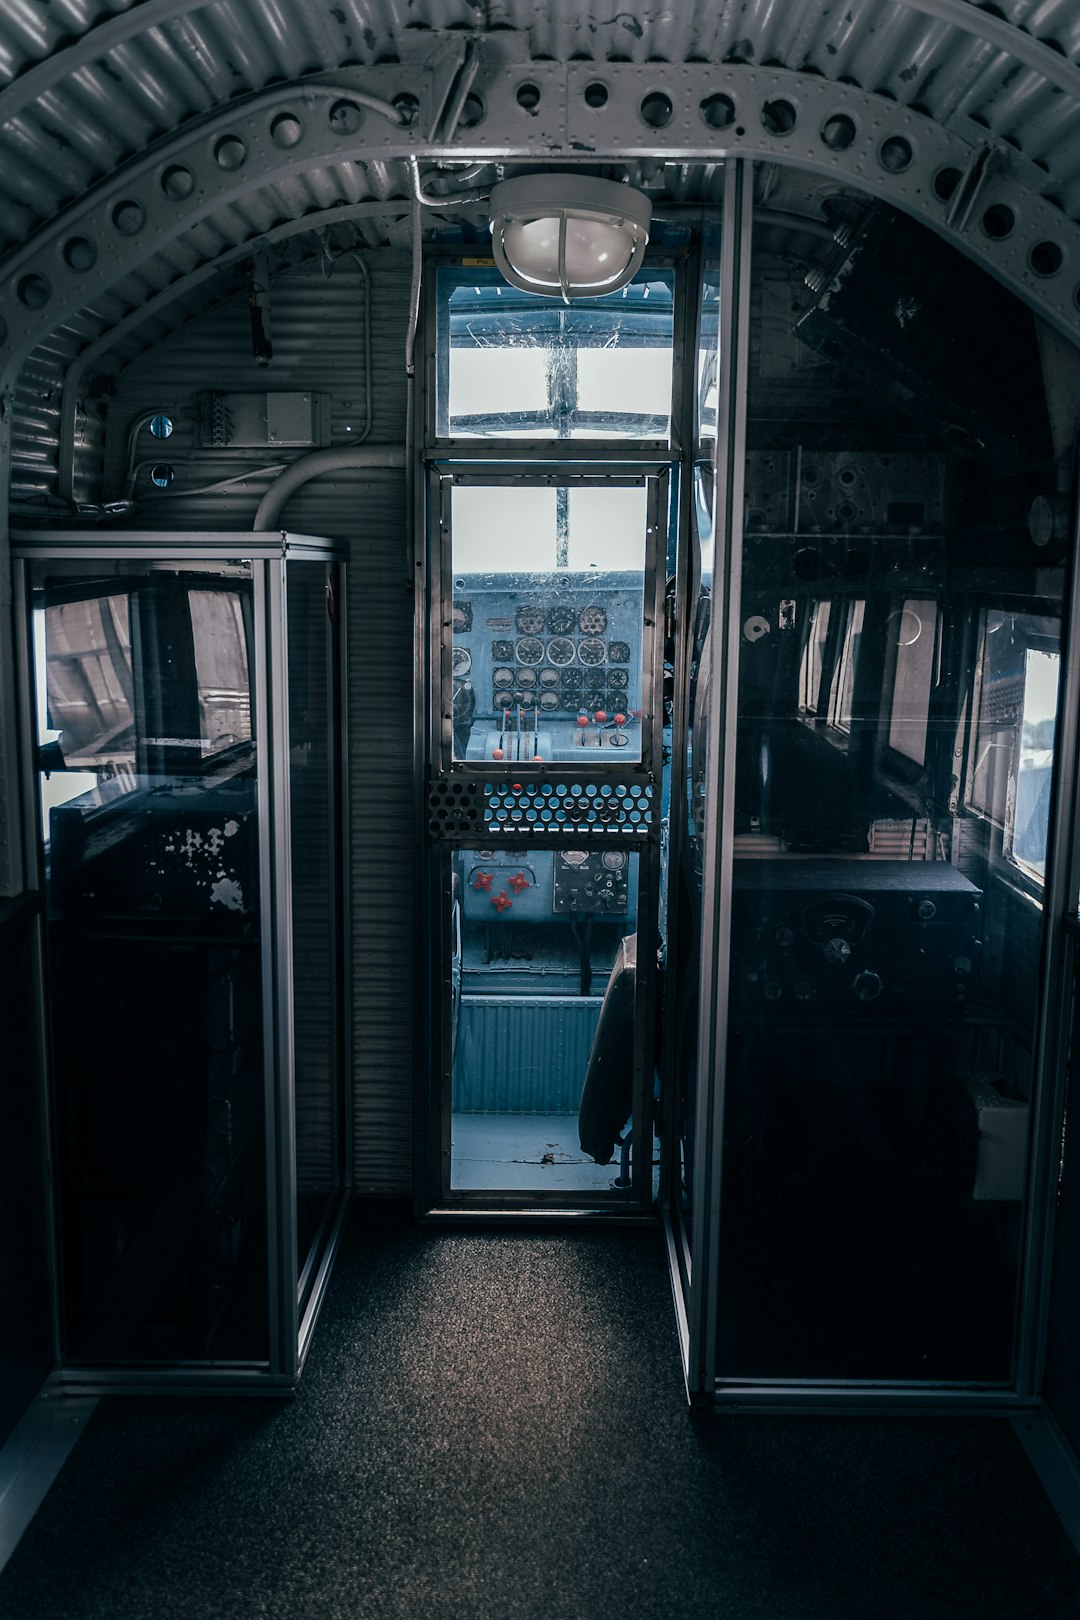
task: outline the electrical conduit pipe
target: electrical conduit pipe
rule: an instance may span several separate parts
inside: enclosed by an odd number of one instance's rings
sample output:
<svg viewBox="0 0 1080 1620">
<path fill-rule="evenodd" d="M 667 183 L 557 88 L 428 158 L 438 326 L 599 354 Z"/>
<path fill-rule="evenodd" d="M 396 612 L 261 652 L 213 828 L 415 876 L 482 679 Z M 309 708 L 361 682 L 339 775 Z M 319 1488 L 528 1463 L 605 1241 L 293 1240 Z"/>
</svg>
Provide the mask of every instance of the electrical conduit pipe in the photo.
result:
<svg viewBox="0 0 1080 1620">
<path fill-rule="evenodd" d="M 297 460 L 276 478 L 260 502 L 253 521 L 253 530 L 262 531 L 278 528 L 282 509 L 297 490 L 312 479 L 327 473 L 359 468 L 405 469 L 405 450 L 403 446 L 351 446 L 347 445 L 315 451 Z"/>
</svg>

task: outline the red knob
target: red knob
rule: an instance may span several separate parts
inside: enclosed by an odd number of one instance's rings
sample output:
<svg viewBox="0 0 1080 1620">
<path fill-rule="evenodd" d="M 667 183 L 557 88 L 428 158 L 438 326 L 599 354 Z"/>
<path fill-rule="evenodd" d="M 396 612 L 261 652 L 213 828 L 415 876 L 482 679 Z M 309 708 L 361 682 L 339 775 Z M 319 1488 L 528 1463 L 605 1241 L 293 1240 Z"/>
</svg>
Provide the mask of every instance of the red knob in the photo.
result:
<svg viewBox="0 0 1080 1620">
<path fill-rule="evenodd" d="M 516 875 L 509 880 L 510 887 L 518 894 L 530 886 L 530 882 L 521 870 Z"/>
<path fill-rule="evenodd" d="M 600 723 L 606 722 L 607 718 L 607 714 L 606 711 L 601 709 L 597 711 L 595 717 L 597 722 Z"/>
<path fill-rule="evenodd" d="M 587 727 L 589 723 L 589 717 L 584 714 L 580 714 L 577 718 L 577 725 L 582 728 Z"/>
<path fill-rule="evenodd" d="M 481 871 L 477 873 L 474 883 L 474 889 L 478 891 L 490 891 L 493 879 L 493 873 Z"/>
<path fill-rule="evenodd" d="M 496 760 L 501 760 L 505 757 L 503 748 L 496 748 L 492 750 L 492 758 Z"/>
<path fill-rule="evenodd" d="M 617 727 L 625 725 L 627 716 L 622 713 L 618 712 L 614 714 L 614 722 Z"/>
<path fill-rule="evenodd" d="M 496 911 L 500 914 L 506 910 L 511 908 L 513 903 L 503 890 L 498 896 L 493 896 L 491 902 Z"/>
</svg>

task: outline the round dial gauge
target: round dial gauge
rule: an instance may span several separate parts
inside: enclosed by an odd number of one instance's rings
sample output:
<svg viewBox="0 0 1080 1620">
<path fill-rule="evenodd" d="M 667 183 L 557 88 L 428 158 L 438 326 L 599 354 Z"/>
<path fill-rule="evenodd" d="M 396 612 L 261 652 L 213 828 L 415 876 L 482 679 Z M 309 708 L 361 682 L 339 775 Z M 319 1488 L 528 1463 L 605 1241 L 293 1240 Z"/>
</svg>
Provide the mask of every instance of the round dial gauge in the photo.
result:
<svg viewBox="0 0 1080 1620">
<path fill-rule="evenodd" d="M 452 650 L 452 672 L 455 677 L 462 677 L 470 672 L 472 665 L 472 656 L 469 649 L 455 646 Z"/>
<path fill-rule="evenodd" d="M 473 614 L 471 604 L 463 602 L 454 602 L 452 608 L 452 628 L 455 633 L 467 632 L 472 629 Z"/>
<path fill-rule="evenodd" d="M 594 605 L 589 605 L 580 612 L 578 623 L 582 634 L 589 636 L 595 636 L 602 635 L 607 628 L 608 620 L 606 611 L 601 607 Z"/>
<path fill-rule="evenodd" d="M 533 687 L 536 683 L 536 671 L 532 668 L 524 668 L 517 672 L 518 684 L 522 687 Z"/>
<path fill-rule="evenodd" d="M 544 629 L 544 613 L 542 608 L 533 604 L 524 604 L 517 608 L 515 616 L 515 624 L 519 633 L 528 636 L 535 636 Z"/>
<path fill-rule="evenodd" d="M 513 683 L 513 672 L 510 668 L 501 667 L 494 670 L 492 676 L 493 684 L 497 687 L 510 687 Z"/>
<path fill-rule="evenodd" d="M 540 670 L 539 675 L 539 682 L 542 687 L 549 688 L 556 687 L 559 683 L 559 675 L 557 669 L 546 667 Z"/>
<path fill-rule="evenodd" d="M 565 850 L 561 852 L 561 859 L 564 865 L 575 867 L 581 866 L 588 861 L 588 853 L 584 851 L 572 850 Z"/>
<path fill-rule="evenodd" d="M 614 663 L 629 663 L 630 657 L 630 645 L 624 641 L 614 640 L 609 643 L 609 660 Z"/>
<path fill-rule="evenodd" d="M 496 690 L 493 696 L 493 707 L 500 709 L 509 708 L 513 701 L 512 693 L 509 689 Z"/>
<path fill-rule="evenodd" d="M 624 853 L 617 851 L 607 851 L 602 856 L 602 864 L 606 869 L 613 870 L 620 870 L 625 864 L 626 857 Z"/>
<path fill-rule="evenodd" d="M 544 645 L 536 636 L 527 635 L 518 640 L 516 647 L 516 655 L 519 662 L 528 665 L 538 665 L 544 660 Z"/>
<path fill-rule="evenodd" d="M 558 694 L 553 691 L 542 691 L 540 698 L 540 709 L 547 711 L 551 711 L 559 708 L 559 701 Z"/>
<path fill-rule="evenodd" d="M 606 652 L 605 643 L 600 638 L 588 638 L 580 641 L 578 647 L 578 654 L 580 661 L 583 665 L 599 665 L 605 661 Z"/>
<path fill-rule="evenodd" d="M 575 646 L 573 641 L 565 637 L 556 637 L 548 643 L 547 655 L 550 663 L 558 667 L 566 666 L 572 662 L 575 654 Z"/>
<path fill-rule="evenodd" d="M 549 608 L 547 615 L 547 628 L 552 635 L 564 636 L 575 630 L 576 618 L 573 608 L 562 605 Z"/>
</svg>

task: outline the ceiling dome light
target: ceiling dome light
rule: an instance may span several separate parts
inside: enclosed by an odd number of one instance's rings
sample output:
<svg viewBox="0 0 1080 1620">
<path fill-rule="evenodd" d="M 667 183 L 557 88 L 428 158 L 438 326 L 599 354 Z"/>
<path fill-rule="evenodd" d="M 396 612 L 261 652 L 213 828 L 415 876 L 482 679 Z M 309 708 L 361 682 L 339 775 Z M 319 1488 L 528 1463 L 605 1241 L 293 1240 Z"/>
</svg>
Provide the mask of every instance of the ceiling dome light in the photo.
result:
<svg viewBox="0 0 1080 1620">
<path fill-rule="evenodd" d="M 490 192 L 491 229 L 495 262 L 508 282 L 524 291 L 564 299 L 602 296 L 619 290 L 631 280 L 642 262 L 651 218 L 651 202 L 644 194 L 628 186 L 583 175 L 538 173 L 500 182 Z"/>
</svg>

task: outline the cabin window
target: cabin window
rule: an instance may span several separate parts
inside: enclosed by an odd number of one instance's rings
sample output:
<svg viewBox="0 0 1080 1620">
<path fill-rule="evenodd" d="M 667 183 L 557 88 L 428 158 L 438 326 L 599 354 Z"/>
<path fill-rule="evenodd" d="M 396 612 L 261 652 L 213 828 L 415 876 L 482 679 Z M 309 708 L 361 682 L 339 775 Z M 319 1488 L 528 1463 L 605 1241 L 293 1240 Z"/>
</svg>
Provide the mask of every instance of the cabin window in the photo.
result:
<svg viewBox="0 0 1080 1620">
<path fill-rule="evenodd" d="M 846 735 L 851 734 L 855 677 L 865 606 L 864 600 L 855 600 L 847 605 L 839 655 L 835 666 L 830 690 L 829 723 L 834 729 Z"/>
<path fill-rule="evenodd" d="M 887 625 L 888 643 L 892 662 L 891 687 L 888 703 L 888 747 L 904 759 L 921 768 L 925 763 L 930 697 L 934 681 L 938 619 L 938 609 L 935 600 L 908 598 L 890 614 Z"/>
<path fill-rule="evenodd" d="M 979 705 L 968 796 L 969 807 L 987 820 L 998 835 L 1000 859 L 1033 884 L 1041 886 L 1045 872 L 1060 663 L 1057 620 L 986 609 L 982 616 L 982 645 L 979 666 Z"/>
<path fill-rule="evenodd" d="M 822 678 L 831 607 L 831 603 L 826 600 L 811 603 L 807 624 L 807 631 L 800 672 L 800 688 L 799 709 L 802 714 L 811 717 L 816 716 L 819 710 Z"/>
<path fill-rule="evenodd" d="M 646 269 L 619 294 L 595 300 L 577 298 L 571 306 L 541 300 L 507 285 L 495 270 L 448 266 L 438 272 L 436 434 L 442 438 L 667 440 L 670 433 L 673 371 L 674 271 L 661 268 Z"/>
</svg>

